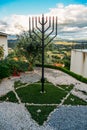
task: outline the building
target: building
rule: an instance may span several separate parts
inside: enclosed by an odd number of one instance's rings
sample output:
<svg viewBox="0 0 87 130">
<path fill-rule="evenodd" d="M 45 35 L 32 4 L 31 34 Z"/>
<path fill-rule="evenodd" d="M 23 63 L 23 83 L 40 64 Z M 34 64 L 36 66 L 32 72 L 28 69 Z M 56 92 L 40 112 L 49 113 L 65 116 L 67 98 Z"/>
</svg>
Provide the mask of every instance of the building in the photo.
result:
<svg viewBox="0 0 87 130">
<path fill-rule="evenodd" d="M 71 64 L 70 69 L 71 71 L 80 75 L 82 75 L 82 76 L 87 78 L 87 49 L 75 49 L 71 51 Z"/>
<path fill-rule="evenodd" d="M 0 32 L 0 46 L 2 46 L 4 50 L 4 59 L 8 54 L 8 47 L 7 38 L 7 34 Z"/>
</svg>

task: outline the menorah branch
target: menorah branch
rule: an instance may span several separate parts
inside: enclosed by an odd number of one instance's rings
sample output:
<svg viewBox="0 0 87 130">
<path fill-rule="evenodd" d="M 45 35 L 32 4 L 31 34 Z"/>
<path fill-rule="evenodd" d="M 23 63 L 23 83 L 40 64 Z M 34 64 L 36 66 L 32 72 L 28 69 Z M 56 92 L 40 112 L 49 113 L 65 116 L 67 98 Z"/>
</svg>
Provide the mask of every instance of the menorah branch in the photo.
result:
<svg viewBox="0 0 87 130">
<path fill-rule="evenodd" d="M 46 44 L 45 47 L 56 37 L 56 35 L 50 39 Z"/>
<path fill-rule="evenodd" d="M 41 20 L 40 22 L 40 17 L 38 18 L 39 20 L 39 22 L 42 26 Z"/>
<path fill-rule="evenodd" d="M 43 23 L 46 24 L 47 22 L 47 18 L 46 16 L 46 21 Z"/>
<path fill-rule="evenodd" d="M 32 32 L 41 40 L 42 40 L 38 34 L 33 30 Z"/>
<path fill-rule="evenodd" d="M 36 27 L 41 33 L 41 31 L 37 25 L 37 19 L 38 21 L 37 16 L 35 19 L 36 23 Z"/>
<path fill-rule="evenodd" d="M 34 18 L 32 16 L 32 32 L 41 40 L 40 36 L 35 32 L 34 22 Z"/>
<path fill-rule="evenodd" d="M 45 31 L 46 32 L 51 26 L 51 17 L 49 17 L 49 25 Z"/>
</svg>

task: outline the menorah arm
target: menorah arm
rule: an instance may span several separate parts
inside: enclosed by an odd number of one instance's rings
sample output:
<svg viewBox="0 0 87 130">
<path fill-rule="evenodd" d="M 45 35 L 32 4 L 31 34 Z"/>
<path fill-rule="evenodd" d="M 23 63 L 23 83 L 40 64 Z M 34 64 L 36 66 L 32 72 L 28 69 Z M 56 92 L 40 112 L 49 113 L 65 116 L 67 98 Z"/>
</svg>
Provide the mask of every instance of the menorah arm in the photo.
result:
<svg viewBox="0 0 87 130">
<path fill-rule="evenodd" d="M 39 18 L 39 22 L 42 26 L 42 24 L 40 20 L 40 16 Z"/>
<path fill-rule="evenodd" d="M 45 20 L 44 25 L 47 23 L 47 16 L 46 18 L 46 22 Z"/>
<path fill-rule="evenodd" d="M 32 31 L 38 38 L 39 36 L 40 41 L 41 40 L 40 36 L 35 32 L 34 23 L 34 17 L 32 17 Z"/>
<path fill-rule="evenodd" d="M 46 32 L 51 26 L 51 17 L 49 17 L 49 26 L 47 28 L 44 32 Z"/>
<path fill-rule="evenodd" d="M 50 39 L 44 47 L 46 47 L 57 35 L 57 34 L 52 38 Z"/>
<path fill-rule="evenodd" d="M 37 42 L 37 40 L 33 38 L 31 34 L 29 34 L 31 39 L 32 39 Z"/>
<path fill-rule="evenodd" d="M 45 39 L 46 40 L 54 31 L 53 29 L 47 36 Z"/>
<path fill-rule="evenodd" d="M 46 40 L 54 31 L 54 16 L 53 18 L 52 29 L 52 30 L 47 36 L 45 39 Z M 49 21 L 51 22 L 50 18 Z M 51 25 L 50 23 L 49 25 Z"/>
<path fill-rule="evenodd" d="M 42 40 L 40 36 L 34 31 L 34 28 L 32 32 L 41 40 Z"/>
<path fill-rule="evenodd" d="M 50 24 L 47 29 L 46 28 L 45 33 L 51 26 Z"/>
<path fill-rule="evenodd" d="M 36 28 L 41 32 L 42 32 L 38 27 L 36 24 Z"/>
<path fill-rule="evenodd" d="M 37 17 L 35 18 L 36 24 L 36 28 L 41 32 L 42 32 L 38 26 L 37 25 Z"/>
</svg>

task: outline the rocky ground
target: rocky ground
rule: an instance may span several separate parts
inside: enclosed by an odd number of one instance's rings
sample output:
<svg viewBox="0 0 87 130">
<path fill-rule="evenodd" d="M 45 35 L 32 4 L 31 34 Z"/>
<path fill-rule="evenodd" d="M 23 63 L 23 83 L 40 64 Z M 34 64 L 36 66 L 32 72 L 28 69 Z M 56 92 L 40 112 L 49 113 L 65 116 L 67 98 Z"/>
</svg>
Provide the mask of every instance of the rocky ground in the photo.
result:
<svg viewBox="0 0 87 130">
<path fill-rule="evenodd" d="M 87 128 L 87 106 L 61 106 L 57 108 L 49 115 L 48 119 L 44 124 L 43 126 L 39 126 L 31 117 L 31 116 L 24 106 L 23 104 L 19 104 L 7 102 L 4 102 L 0 103 L 0 130 L 49 130 L 86 130 Z M 87 84 L 83 83 L 82 83 L 78 81 L 72 77 L 58 70 L 48 69 L 46 67 L 45 72 L 45 78 L 49 81 L 56 85 L 61 84 L 74 84 L 75 87 L 74 88 L 71 92 L 72 93 L 80 98 L 81 98 L 86 101 L 87 101 L 87 95 L 85 94 L 87 92 Z M 32 72 L 21 73 L 21 76 L 19 77 L 12 77 L 4 79 L 2 81 L 0 84 L 0 96 L 1 96 L 14 89 L 14 87 L 13 86 L 15 81 L 20 80 L 23 82 L 30 83 L 38 81 L 41 79 L 41 68 L 37 68 Z M 82 92 L 86 92 L 84 93 Z"/>
</svg>

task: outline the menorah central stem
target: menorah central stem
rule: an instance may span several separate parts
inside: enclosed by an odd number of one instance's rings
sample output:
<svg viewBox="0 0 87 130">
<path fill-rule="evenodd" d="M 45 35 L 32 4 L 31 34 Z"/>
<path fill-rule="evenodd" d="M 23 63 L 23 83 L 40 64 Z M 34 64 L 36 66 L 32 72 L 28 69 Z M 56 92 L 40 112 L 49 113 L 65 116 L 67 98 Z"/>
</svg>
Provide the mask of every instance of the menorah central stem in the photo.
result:
<svg viewBox="0 0 87 130">
<path fill-rule="evenodd" d="M 44 92 L 44 32 L 45 34 L 44 29 L 44 15 L 42 15 L 42 92 Z"/>
</svg>

